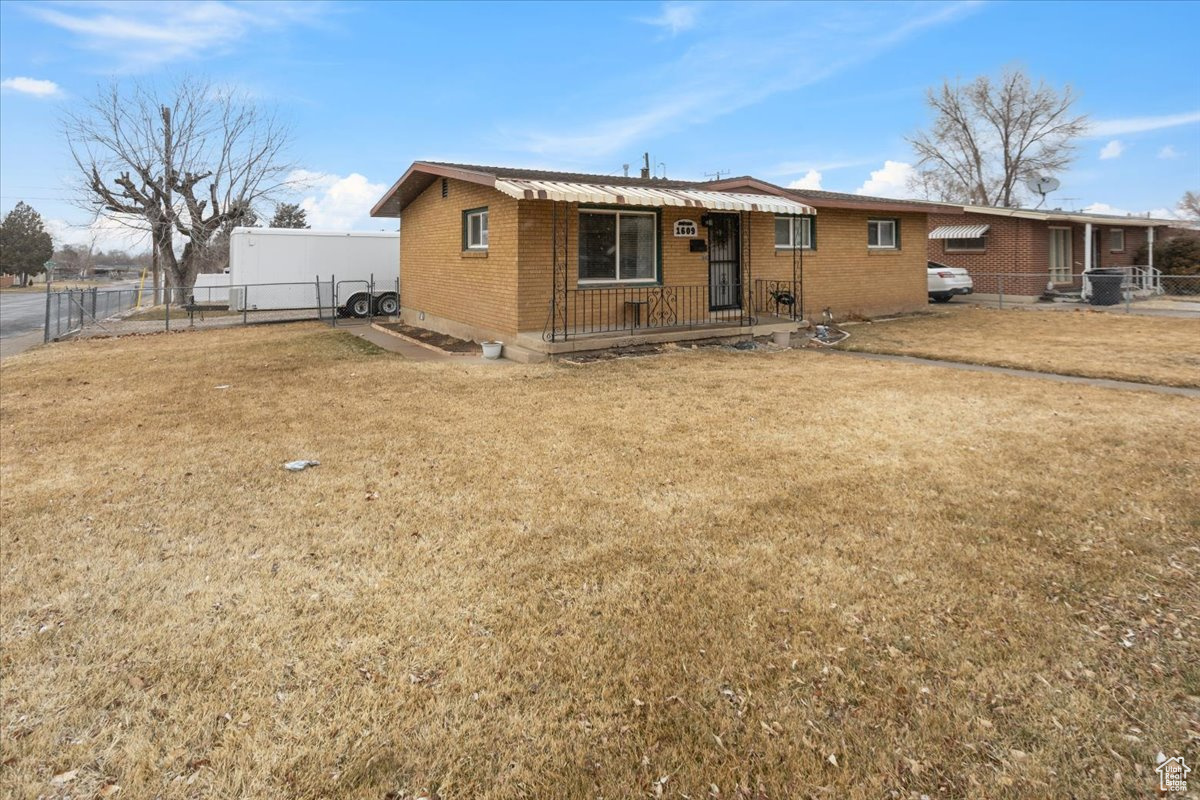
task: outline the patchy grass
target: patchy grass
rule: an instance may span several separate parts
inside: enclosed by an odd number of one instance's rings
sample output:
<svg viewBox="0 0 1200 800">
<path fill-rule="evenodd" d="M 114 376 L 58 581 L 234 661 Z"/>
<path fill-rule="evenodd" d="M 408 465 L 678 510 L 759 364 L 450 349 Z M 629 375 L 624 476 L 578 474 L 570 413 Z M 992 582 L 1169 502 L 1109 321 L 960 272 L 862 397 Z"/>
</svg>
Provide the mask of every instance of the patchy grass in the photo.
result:
<svg viewBox="0 0 1200 800">
<path fill-rule="evenodd" d="M 961 307 L 934 314 L 848 327 L 852 334 L 843 349 L 941 359 L 1090 377 L 1106 378 L 1175 386 L 1200 387 L 1200 320 L 1162 317 L 1126 316 L 1103 312 L 1002 310 Z"/>
<path fill-rule="evenodd" d="M 315 324 L 66 343 L 15 357 L 0 367 L 3 577 L 0 581 L 0 795 L 90 797 L 119 785 L 122 797 L 710 797 L 910 797 L 1120 797 L 1150 795 L 1155 753 L 1193 753 L 1200 730 L 1199 407 L 1195 400 L 823 356 L 702 351 L 573 367 L 406 362 Z M 282 461 L 318 457 L 322 466 L 292 475 Z"/>
</svg>

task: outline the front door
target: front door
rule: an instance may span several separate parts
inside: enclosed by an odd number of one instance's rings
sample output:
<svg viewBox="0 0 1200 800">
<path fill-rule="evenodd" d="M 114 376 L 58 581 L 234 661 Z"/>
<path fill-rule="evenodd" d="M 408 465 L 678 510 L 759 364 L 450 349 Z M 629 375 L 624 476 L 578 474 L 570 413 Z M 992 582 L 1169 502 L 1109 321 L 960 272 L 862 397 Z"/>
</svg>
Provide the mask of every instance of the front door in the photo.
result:
<svg viewBox="0 0 1200 800">
<path fill-rule="evenodd" d="M 709 292 L 710 310 L 736 309 L 741 307 L 742 281 L 740 258 L 740 220 L 737 214 L 711 214 L 708 237 L 709 271 Z"/>
<path fill-rule="evenodd" d="M 1050 280 L 1054 284 L 1072 283 L 1072 233 L 1070 228 L 1049 228 L 1049 258 Z"/>
</svg>

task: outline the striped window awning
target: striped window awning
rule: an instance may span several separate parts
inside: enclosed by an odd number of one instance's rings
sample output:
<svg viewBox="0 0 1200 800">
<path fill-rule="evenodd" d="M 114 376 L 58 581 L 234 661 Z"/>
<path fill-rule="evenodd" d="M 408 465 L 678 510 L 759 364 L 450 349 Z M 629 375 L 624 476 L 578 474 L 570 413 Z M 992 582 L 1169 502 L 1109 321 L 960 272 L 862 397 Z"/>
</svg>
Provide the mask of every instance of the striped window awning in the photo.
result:
<svg viewBox="0 0 1200 800">
<path fill-rule="evenodd" d="M 990 226 L 986 224 L 978 225 L 940 226 L 929 233 L 928 239 L 966 239 L 979 238 L 988 232 Z"/>
<path fill-rule="evenodd" d="M 646 186 L 610 185 L 570 182 L 514 179 L 496 179 L 495 188 L 503 193 L 520 200 L 548 200 L 587 203 L 658 207 L 663 206 L 678 206 L 721 211 L 751 211 L 790 215 L 816 215 L 816 210 L 809 205 L 780 196 Z"/>
</svg>

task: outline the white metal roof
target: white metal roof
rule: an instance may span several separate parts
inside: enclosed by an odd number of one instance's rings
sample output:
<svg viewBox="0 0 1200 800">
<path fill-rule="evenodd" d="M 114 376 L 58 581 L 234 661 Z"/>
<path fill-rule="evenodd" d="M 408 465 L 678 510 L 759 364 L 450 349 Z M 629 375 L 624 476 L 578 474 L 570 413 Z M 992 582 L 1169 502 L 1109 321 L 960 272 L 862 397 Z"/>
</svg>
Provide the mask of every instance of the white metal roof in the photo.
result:
<svg viewBox="0 0 1200 800">
<path fill-rule="evenodd" d="M 726 211 L 754 211 L 781 214 L 816 215 L 816 209 L 803 203 L 779 196 L 688 189 L 633 186 L 615 186 L 587 183 L 509 179 L 496 179 L 495 188 L 503 193 L 516 199 L 533 200 L 539 199 L 571 202 L 639 206 L 677 206 Z"/>
<path fill-rule="evenodd" d="M 1067 212 L 1059 210 L 1043 210 L 991 207 L 983 206 L 963 206 L 964 213 L 973 214 L 1003 216 L 1055 222 L 1076 222 L 1118 227 L 1158 227 L 1175 225 L 1177 221 L 1146 217 L 1106 215 L 1083 212 Z"/>
<path fill-rule="evenodd" d="M 958 239 L 977 238 L 981 237 L 988 232 L 990 226 L 986 224 L 981 224 L 977 225 L 968 225 L 940 226 L 929 233 L 928 239 Z"/>
</svg>

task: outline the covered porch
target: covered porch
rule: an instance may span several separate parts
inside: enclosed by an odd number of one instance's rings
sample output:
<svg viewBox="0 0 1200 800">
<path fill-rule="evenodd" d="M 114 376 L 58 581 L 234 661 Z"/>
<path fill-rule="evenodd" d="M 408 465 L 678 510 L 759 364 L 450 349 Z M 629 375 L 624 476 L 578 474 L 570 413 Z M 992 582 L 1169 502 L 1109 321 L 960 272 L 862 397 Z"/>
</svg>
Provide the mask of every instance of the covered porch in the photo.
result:
<svg viewBox="0 0 1200 800">
<path fill-rule="evenodd" d="M 495 189 L 521 201 L 522 230 L 539 230 L 541 245 L 549 248 L 549 264 L 534 256 L 521 259 L 522 295 L 541 300 L 525 304 L 533 311 L 541 305 L 540 330 L 530 330 L 531 313 L 525 315 L 519 340 L 527 347 L 540 338 L 543 353 L 610 347 L 635 339 L 638 343 L 732 336 L 763 335 L 796 328 L 803 309 L 802 253 L 797 250 L 789 264 L 775 257 L 775 242 L 763 236 L 777 225 L 814 217 L 813 207 L 781 196 L 645 186 L 609 186 L 597 183 L 500 179 Z"/>
</svg>

